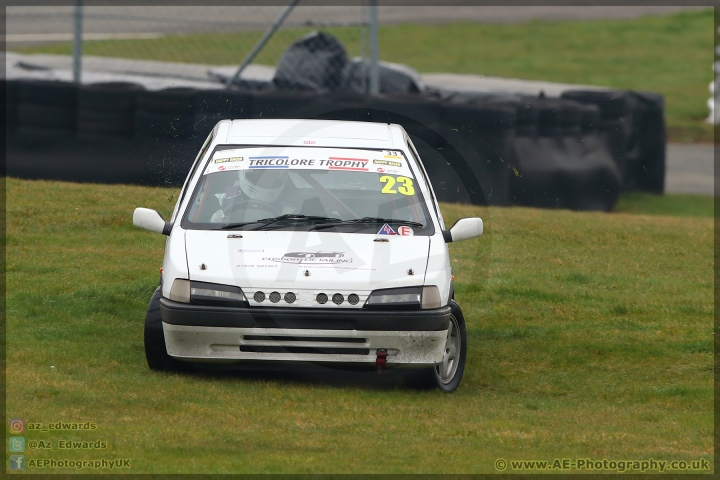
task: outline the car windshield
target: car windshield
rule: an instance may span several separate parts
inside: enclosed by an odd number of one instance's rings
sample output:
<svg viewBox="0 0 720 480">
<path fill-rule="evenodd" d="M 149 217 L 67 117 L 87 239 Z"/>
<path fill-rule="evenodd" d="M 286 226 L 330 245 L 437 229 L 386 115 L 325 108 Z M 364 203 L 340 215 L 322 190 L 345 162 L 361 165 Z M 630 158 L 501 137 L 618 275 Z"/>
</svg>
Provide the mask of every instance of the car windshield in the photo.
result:
<svg viewBox="0 0 720 480">
<path fill-rule="evenodd" d="M 247 230 L 305 230 L 422 235 L 432 235 L 434 231 L 415 176 L 402 151 L 344 149 L 308 147 L 250 147 L 244 148 L 216 149 L 205 167 L 182 221 L 183 228 L 210 230 L 230 229 Z"/>
</svg>

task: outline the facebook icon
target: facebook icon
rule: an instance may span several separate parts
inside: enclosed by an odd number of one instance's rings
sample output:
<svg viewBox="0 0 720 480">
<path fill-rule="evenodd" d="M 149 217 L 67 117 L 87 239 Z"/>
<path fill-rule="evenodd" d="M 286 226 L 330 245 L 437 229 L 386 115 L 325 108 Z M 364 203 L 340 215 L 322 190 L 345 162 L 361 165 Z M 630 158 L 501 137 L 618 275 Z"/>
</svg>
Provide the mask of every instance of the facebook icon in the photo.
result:
<svg viewBox="0 0 720 480">
<path fill-rule="evenodd" d="M 12 455 L 9 457 L 10 463 L 10 470 L 23 470 L 24 468 L 24 455 Z"/>
</svg>

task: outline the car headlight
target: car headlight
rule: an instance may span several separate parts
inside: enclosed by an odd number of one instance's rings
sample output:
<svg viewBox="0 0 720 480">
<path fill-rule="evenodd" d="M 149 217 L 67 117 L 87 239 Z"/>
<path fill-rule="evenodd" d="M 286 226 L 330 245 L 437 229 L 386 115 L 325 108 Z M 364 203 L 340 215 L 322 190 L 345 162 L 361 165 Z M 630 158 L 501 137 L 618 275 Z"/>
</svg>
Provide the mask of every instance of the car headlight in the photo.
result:
<svg viewBox="0 0 720 480">
<path fill-rule="evenodd" d="M 426 309 L 439 308 L 441 304 L 440 294 L 437 286 L 415 287 L 406 287 L 376 290 L 372 292 L 365 303 L 365 307 L 369 308 L 396 309 Z"/>
<path fill-rule="evenodd" d="M 240 287 L 235 286 L 192 281 L 181 279 L 176 279 L 173 284 L 170 294 L 170 299 L 178 302 L 202 305 L 231 306 L 248 306 L 247 300 Z"/>
</svg>

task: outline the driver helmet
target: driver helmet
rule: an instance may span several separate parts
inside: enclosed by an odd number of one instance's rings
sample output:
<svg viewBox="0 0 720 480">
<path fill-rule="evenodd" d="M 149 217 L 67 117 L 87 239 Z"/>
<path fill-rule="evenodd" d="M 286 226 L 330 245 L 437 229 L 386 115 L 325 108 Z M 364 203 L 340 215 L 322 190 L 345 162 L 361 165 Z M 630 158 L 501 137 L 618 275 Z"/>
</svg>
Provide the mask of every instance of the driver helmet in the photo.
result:
<svg viewBox="0 0 720 480">
<path fill-rule="evenodd" d="M 274 202 L 280 195 L 288 179 L 288 172 L 269 169 L 259 169 L 255 170 L 243 170 L 239 172 L 239 186 L 242 192 L 251 199 L 266 202 Z"/>
</svg>

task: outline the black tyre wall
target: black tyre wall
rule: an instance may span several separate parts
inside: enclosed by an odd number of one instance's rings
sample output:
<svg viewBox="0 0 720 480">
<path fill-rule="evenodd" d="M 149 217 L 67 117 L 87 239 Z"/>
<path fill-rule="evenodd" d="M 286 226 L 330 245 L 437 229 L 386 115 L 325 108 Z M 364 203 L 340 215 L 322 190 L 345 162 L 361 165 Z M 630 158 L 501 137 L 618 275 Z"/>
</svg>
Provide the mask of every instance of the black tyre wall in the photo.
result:
<svg viewBox="0 0 720 480">
<path fill-rule="evenodd" d="M 661 95 L 648 92 L 632 92 L 639 106 L 635 119 L 634 130 L 637 136 L 638 154 L 633 173 L 632 182 L 629 186 L 633 189 L 660 194 L 664 192 L 666 165 L 666 128 L 664 114 L 664 101 Z"/>
<path fill-rule="evenodd" d="M 137 111 L 135 115 L 135 132 L 139 137 L 160 138 L 187 138 L 191 137 L 194 131 L 194 115 L 178 115 L 163 113 L 151 113 L 144 111 Z"/>
<path fill-rule="evenodd" d="M 488 205 L 510 205 L 509 179 L 512 166 L 515 162 L 512 147 L 515 137 L 514 125 L 516 114 L 515 108 L 494 104 L 477 104 L 463 105 L 443 104 L 441 111 L 441 126 L 443 132 L 456 131 L 468 152 L 472 152 L 466 160 L 482 189 L 483 194 Z M 442 189 L 438 193 L 439 198 L 443 198 Z"/>
<path fill-rule="evenodd" d="M 366 104 L 375 111 L 372 121 L 376 122 L 397 123 L 397 116 L 379 114 L 384 111 L 389 112 L 395 111 L 403 112 L 402 126 L 410 135 L 421 139 L 430 146 L 434 148 L 442 148 L 446 146 L 445 141 L 439 133 L 441 129 L 442 103 L 431 97 L 415 95 L 383 95 L 375 97 L 368 96 Z M 407 121 L 408 117 L 413 121 Z"/>
<path fill-rule="evenodd" d="M 663 97 L 655 93 L 616 91 L 603 92 L 589 91 L 568 91 L 563 93 L 562 97 L 589 104 L 593 104 L 599 107 L 602 119 L 600 125 L 623 178 L 623 190 L 642 190 L 660 194 L 664 190 L 666 130 L 665 126 Z"/>
<path fill-rule="evenodd" d="M 270 118 L 282 119 L 299 118 L 312 118 L 317 111 L 316 104 L 319 96 L 312 92 L 293 92 L 277 90 L 271 90 L 264 92 L 260 92 L 253 97 L 251 118 L 257 119 Z"/>
<path fill-rule="evenodd" d="M 126 112 L 120 111 L 106 111 L 84 110 L 80 109 L 78 112 L 77 118 L 78 132 L 99 133 L 108 135 L 129 136 L 133 135 L 134 125 L 134 114 L 131 110 Z"/>
<path fill-rule="evenodd" d="M 621 189 L 621 178 L 604 138 L 596 133 L 579 135 L 533 136 L 522 136 L 516 138 L 513 146 L 518 164 L 517 171 L 510 177 L 511 199 L 514 204 L 544 208 L 564 208 L 574 210 L 590 210 L 609 211 L 615 203 Z"/>
<path fill-rule="evenodd" d="M 19 122 L 23 125 L 50 128 L 55 128 L 63 130 L 67 130 L 69 125 L 73 125 L 75 118 L 75 110 L 59 106 L 50 106 L 22 103 L 17 106 L 17 113 Z"/>
<path fill-rule="evenodd" d="M 196 99 L 196 112 L 194 116 L 194 135 L 205 138 L 219 121 L 226 119 L 246 119 L 251 117 L 252 113 L 252 102 L 255 92 L 249 92 L 235 89 L 237 90 L 202 90 L 198 92 Z"/>
<path fill-rule="evenodd" d="M 633 133 L 633 118 L 634 103 L 632 98 L 627 92 L 619 91 L 567 91 L 562 93 L 561 97 L 583 103 L 596 105 L 600 109 L 601 119 L 599 125 L 618 169 L 623 179 L 623 184 L 627 185 L 627 165 L 637 154 L 632 152 L 635 143 Z"/>
<path fill-rule="evenodd" d="M 72 135 L 75 129 L 75 117 L 77 109 L 77 85 L 68 82 L 39 80 L 26 80 L 19 83 L 17 87 L 18 100 L 17 109 L 17 124 L 19 128 L 18 133 L 24 136 L 30 135 L 34 129 L 40 129 L 50 136 L 64 137 Z"/>
<path fill-rule="evenodd" d="M 44 80 L 23 80 L 18 86 L 18 98 L 20 103 L 49 106 L 56 106 L 74 110 L 77 105 L 77 94 L 78 88 L 76 84 L 68 82 Z"/>
<path fill-rule="evenodd" d="M 84 138 L 110 139 L 115 138 L 127 138 L 133 136 L 135 125 L 134 118 L 138 94 L 144 90 L 143 85 L 125 82 L 108 82 L 84 85 L 79 88 L 78 97 L 77 128 L 79 137 Z"/>
<path fill-rule="evenodd" d="M 144 91 L 139 93 L 137 100 L 137 110 L 135 116 L 135 132 L 139 137 L 148 138 L 171 138 L 180 139 L 192 137 L 195 132 L 194 127 L 198 90 L 190 88 L 170 88 L 165 90 L 155 91 Z"/>
<path fill-rule="evenodd" d="M 5 115 L 5 125 L 6 131 L 14 131 L 17 125 L 17 114 L 18 92 L 18 81 L 14 80 L 2 80 L 5 88 L 5 97 L 3 98 Z"/>
<path fill-rule="evenodd" d="M 182 88 L 172 88 L 156 91 L 143 91 L 138 94 L 137 101 L 138 110 L 150 113 L 178 115 L 186 115 L 193 114 L 196 110 L 196 102 L 198 90 L 193 88 Z"/>
<path fill-rule="evenodd" d="M 320 95 L 316 97 L 316 101 L 312 107 L 312 114 L 305 118 L 312 118 L 332 120 L 361 121 L 374 121 L 371 113 L 370 96 L 351 92 L 333 92 L 326 94 Z"/>
<path fill-rule="evenodd" d="M 78 110 L 132 112 L 135 110 L 137 97 L 144 89 L 143 85 L 127 82 L 109 82 L 105 83 L 101 83 L 82 85 L 78 92 Z"/>
</svg>

